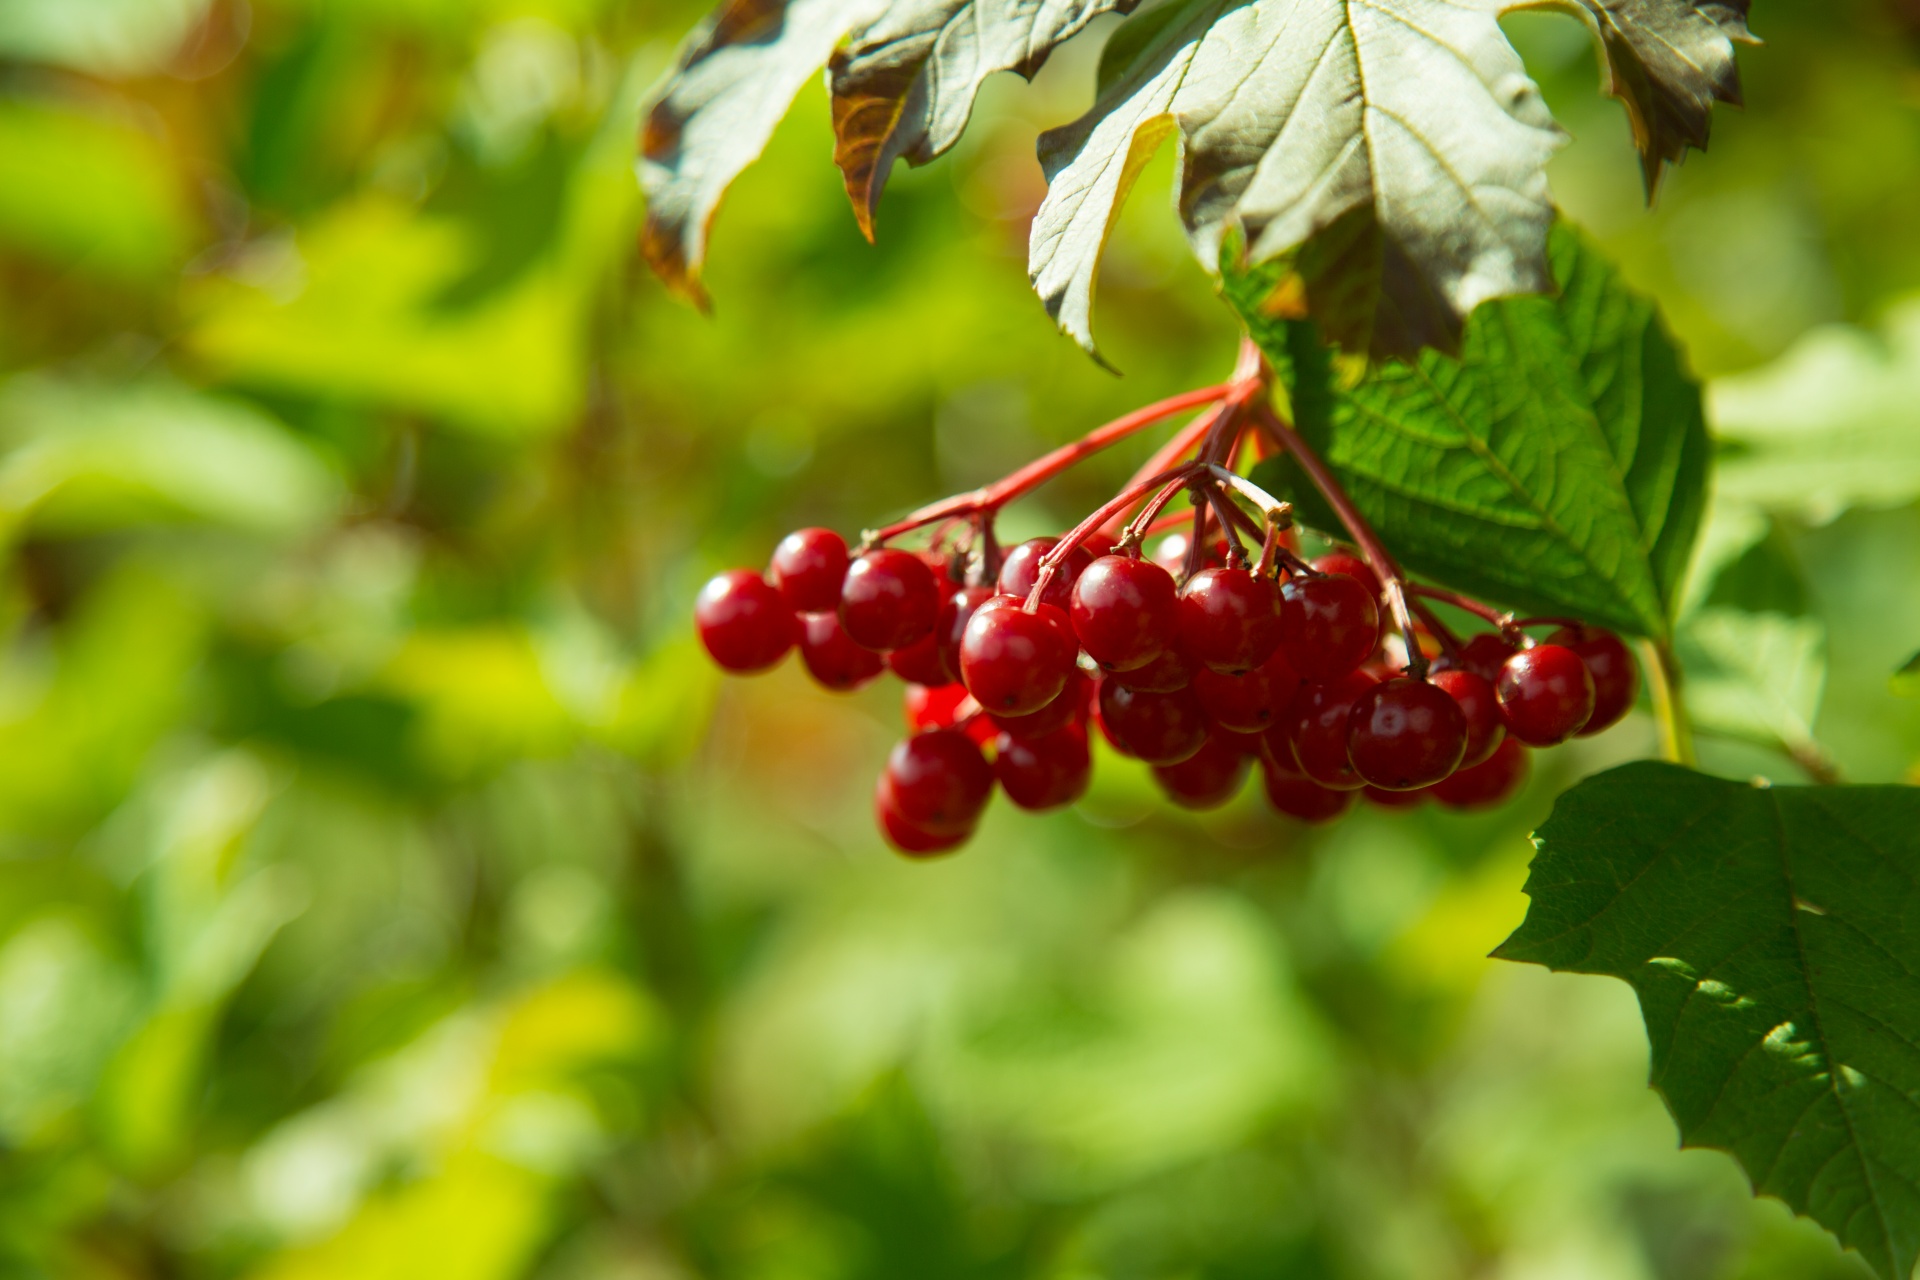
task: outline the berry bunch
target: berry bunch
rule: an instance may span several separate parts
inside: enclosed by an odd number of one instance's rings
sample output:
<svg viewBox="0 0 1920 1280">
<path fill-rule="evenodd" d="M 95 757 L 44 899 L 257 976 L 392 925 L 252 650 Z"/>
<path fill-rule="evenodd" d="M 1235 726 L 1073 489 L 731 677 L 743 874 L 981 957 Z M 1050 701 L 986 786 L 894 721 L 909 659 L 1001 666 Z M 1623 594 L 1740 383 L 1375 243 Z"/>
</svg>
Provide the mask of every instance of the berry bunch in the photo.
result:
<svg viewBox="0 0 1920 1280">
<path fill-rule="evenodd" d="M 1040 460 L 991 488 L 936 504 L 850 547 L 831 529 L 800 529 L 779 543 L 766 574 L 732 569 L 707 583 L 694 609 L 704 647 L 726 671 L 765 671 L 797 646 L 809 674 L 826 689 L 854 690 L 889 670 L 906 682 L 907 737 L 894 748 L 875 788 L 875 816 L 891 844 L 916 857 L 947 851 L 969 839 L 996 787 L 1021 809 L 1050 810 L 1078 800 L 1091 779 L 1090 733 L 1097 730 L 1117 752 L 1144 761 L 1173 803 L 1196 809 L 1226 804 L 1257 766 L 1273 808 L 1302 822 L 1328 822 L 1362 796 L 1392 808 L 1433 800 L 1462 810 L 1501 803 L 1525 781 L 1528 747 L 1547 747 L 1615 724 L 1634 702 L 1639 674 L 1619 637 L 1568 619 L 1515 620 L 1462 595 L 1409 583 L 1305 444 L 1265 403 L 1265 368 L 1252 358 L 1231 383 L 1149 407 Z M 1102 446 L 1182 409 L 1212 403 L 1134 482 L 1072 531 L 1001 551 L 991 528 L 998 507 Z M 1288 509 L 1230 470 L 1242 443 L 1291 450 L 1340 515 L 1359 549 L 1302 559 Z M 1440 600 L 1493 622 L 1497 628 L 1462 642 L 1423 601 Z M 1193 498 L 1192 532 L 1161 537 L 1150 557 L 1142 543 L 1170 527 L 1160 512 L 1182 491 Z M 932 545 L 918 553 L 887 545 L 902 534 L 933 526 Z M 1541 642 L 1525 632 L 1533 624 L 1559 627 Z M 1248 557 L 1242 536 L 1260 540 L 1258 559 Z"/>
</svg>

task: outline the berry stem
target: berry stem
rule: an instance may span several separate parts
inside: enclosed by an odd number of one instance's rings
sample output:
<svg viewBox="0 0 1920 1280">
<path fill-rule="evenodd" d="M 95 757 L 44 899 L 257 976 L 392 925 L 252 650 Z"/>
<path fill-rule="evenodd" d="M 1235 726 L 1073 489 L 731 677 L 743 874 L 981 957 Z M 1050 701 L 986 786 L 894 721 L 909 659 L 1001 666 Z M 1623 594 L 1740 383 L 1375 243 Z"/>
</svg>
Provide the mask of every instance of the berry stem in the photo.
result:
<svg viewBox="0 0 1920 1280">
<path fill-rule="evenodd" d="M 1453 591 L 1410 583 L 1407 589 L 1411 595 L 1439 601 L 1474 615 L 1508 635 L 1514 634 L 1518 628 L 1511 614 L 1502 612 L 1475 599 Z"/>
<path fill-rule="evenodd" d="M 1407 599 L 1408 584 L 1395 561 L 1329 470 L 1299 434 L 1264 399 L 1254 407 L 1259 425 L 1284 449 L 1290 451 L 1339 518 L 1382 583 L 1396 627 L 1402 634 L 1408 653 L 1408 674 L 1424 681 L 1428 664 L 1416 638 Z"/>
<path fill-rule="evenodd" d="M 1203 471 L 1199 464 L 1189 464 L 1131 484 L 1093 512 L 1058 541 L 1041 560 L 1039 570 L 1025 607 L 1030 611 L 1036 610 L 1059 565 L 1088 538 L 1100 530 L 1107 520 L 1163 485 L 1177 488 Z"/>
<path fill-rule="evenodd" d="M 1682 673 L 1677 658 L 1669 644 L 1644 639 L 1637 642 L 1641 650 L 1642 664 L 1648 675 L 1649 689 L 1660 731 L 1662 754 L 1665 759 L 1692 768 L 1697 767 L 1698 761 L 1691 725 L 1681 693 Z"/>
<path fill-rule="evenodd" d="M 1148 405 L 1089 432 L 1080 439 L 1046 454 L 993 484 L 966 494 L 955 495 L 919 509 L 900 521 L 864 536 L 861 547 L 869 548 L 926 525 L 954 517 L 994 511 L 1029 492 L 1093 454 L 1170 416 L 1232 397 L 1238 389 L 1235 384 L 1222 384 L 1189 391 Z M 1206 415 L 1210 427 L 1218 415 Z"/>
</svg>

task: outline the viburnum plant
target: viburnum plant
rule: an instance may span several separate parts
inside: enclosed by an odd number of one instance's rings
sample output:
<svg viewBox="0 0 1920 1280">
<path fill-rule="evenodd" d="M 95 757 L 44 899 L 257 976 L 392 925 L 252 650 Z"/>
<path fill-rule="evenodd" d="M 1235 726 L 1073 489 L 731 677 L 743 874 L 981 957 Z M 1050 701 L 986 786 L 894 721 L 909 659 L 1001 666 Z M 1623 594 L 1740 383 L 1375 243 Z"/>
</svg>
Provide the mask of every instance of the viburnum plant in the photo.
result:
<svg viewBox="0 0 1920 1280">
<path fill-rule="evenodd" d="M 789 534 L 764 571 L 737 569 L 709 582 L 694 610 L 707 651 L 730 672 L 764 670 L 796 648 L 816 681 L 849 690 L 890 670 L 906 682 L 907 733 L 882 770 L 874 804 L 886 837 L 905 854 L 934 855 L 964 843 L 996 788 L 1026 810 L 1070 804 L 1087 786 L 1092 736 L 1148 763 L 1173 802 L 1198 808 L 1226 802 L 1256 765 L 1277 810 L 1310 823 L 1339 817 L 1361 794 L 1380 804 L 1497 805 L 1520 785 L 1528 752 L 1614 725 L 1636 701 L 1643 668 L 1667 760 L 1624 765 L 1574 786 L 1537 834 L 1527 919 L 1496 955 L 1628 980 L 1642 1000 L 1658 1087 L 1688 1143 L 1731 1151 L 1763 1192 L 1816 1219 L 1888 1277 L 1908 1277 L 1920 1252 L 1920 793 L 1905 787 L 1783 787 L 1698 773 L 1672 633 L 1709 486 L 1712 451 L 1699 392 L 1654 312 L 1551 207 L 1543 165 L 1562 138 L 1497 21 L 1510 8 L 1560 8 L 1587 22 L 1635 133 L 1650 194 L 1664 166 L 1706 143 L 1712 104 L 1739 100 L 1733 45 L 1747 39 L 1746 0 L 1164 0 L 1133 13 L 1136 0 L 725 0 L 647 107 L 640 168 L 649 201 L 643 249 L 662 279 L 696 299 L 708 225 L 729 182 L 757 155 L 804 79 L 826 64 L 838 160 L 860 226 L 870 235 L 892 162 L 927 163 L 959 139 L 982 81 L 1003 69 L 1031 76 L 1055 46 L 1104 13 L 1130 14 L 1103 47 L 1092 109 L 1039 141 L 1049 190 L 1033 221 L 1029 266 L 1036 291 L 1061 327 L 1092 354 L 1092 283 L 1114 211 L 1159 143 L 1178 140 L 1178 216 L 1247 332 L 1232 378 L 1128 413 L 981 490 L 945 499 L 853 541 L 821 528 Z M 1129 485 L 1062 534 L 1004 549 L 994 527 L 1001 508 L 1103 447 L 1187 417 Z M 1824 758 L 1796 753 L 1818 782 L 1833 781 Z M 1307 559 L 1302 527 L 1333 547 Z"/>
</svg>

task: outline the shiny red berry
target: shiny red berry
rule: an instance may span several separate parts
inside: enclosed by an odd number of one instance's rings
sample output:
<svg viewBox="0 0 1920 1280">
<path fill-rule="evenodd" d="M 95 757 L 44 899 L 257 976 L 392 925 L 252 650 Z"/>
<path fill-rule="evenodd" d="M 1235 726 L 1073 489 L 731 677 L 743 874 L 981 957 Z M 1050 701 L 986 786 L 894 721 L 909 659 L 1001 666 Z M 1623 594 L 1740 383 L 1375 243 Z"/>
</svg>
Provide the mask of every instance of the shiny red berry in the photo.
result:
<svg viewBox="0 0 1920 1280">
<path fill-rule="evenodd" d="M 998 576 L 999 593 L 1016 596 L 1025 601 L 1039 577 L 1042 559 L 1057 546 L 1059 538 L 1041 537 L 1021 543 L 1006 554 Z M 1056 569 L 1042 601 L 1065 612 L 1070 609 L 1073 588 L 1078 577 L 1093 561 L 1093 554 L 1082 545 L 1069 553 Z"/>
<path fill-rule="evenodd" d="M 1193 575 L 1181 592 L 1178 613 L 1180 646 L 1196 661 L 1220 671 L 1237 674 L 1258 666 L 1272 656 L 1281 639 L 1281 621 L 1278 592 L 1273 582 L 1245 568 L 1210 568 Z"/>
<path fill-rule="evenodd" d="M 876 786 L 874 802 L 875 817 L 884 837 L 895 850 L 910 857 L 929 857 L 950 851 L 965 843 L 972 836 L 974 828 L 970 826 L 954 832 L 934 832 L 913 824 L 899 812 L 887 776 L 884 772 Z"/>
<path fill-rule="evenodd" d="M 1153 562 L 1118 556 L 1106 556 L 1092 562 L 1076 579 L 1071 594 L 1071 621 L 1080 646 L 1101 666 L 1110 671 L 1128 671 L 1142 667 L 1162 655 L 1174 643 L 1178 622 L 1178 592 L 1173 577 Z"/>
<path fill-rule="evenodd" d="M 1456 771 L 1467 743 L 1467 723 L 1461 708 L 1446 691 L 1423 680 L 1401 676 L 1375 686 L 1355 700 L 1348 722 L 1348 755 L 1355 772 L 1370 786 L 1387 791 L 1410 791 L 1436 783 Z"/>
<path fill-rule="evenodd" d="M 945 683 L 948 679 L 940 653 L 937 633 L 931 630 L 918 640 L 905 647 L 887 652 L 885 659 L 886 666 L 901 679 L 910 683 L 931 684 Z"/>
<path fill-rule="evenodd" d="M 959 683 L 944 683 L 939 685 L 908 684 L 902 694 L 903 714 L 908 730 L 915 733 L 928 729 L 953 727 L 963 714 L 970 696 Z"/>
<path fill-rule="evenodd" d="M 961 675 L 970 692 L 987 712 L 1004 715 L 1028 715 L 1044 707 L 1062 691 L 1074 669 L 1077 650 L 1066 615 L 1045 603 L 1030 613 L 1016 596 L 999 596 L 980 607 L 966 625 L 960 648 Z"/>
<path fill-rule="evenodd" d="M 1163 694 L 1130 689 L 1108 680 L 1101 681 L 1098 706 L 1102 726 L 1118 750 L 1151 764 L 1177 764 L 1198 752 L 1208 740 L 1208 729 L 1204 711 L 1190 688 Z"/>
<path fill-rule="evenodd" d="M 1343 574 L 1289 578 L 1282 590 L 1282 650 L 1297 672 L 1306 680 L 1331 680 L 1355 670 L 1372 655 L 1379 641 L 1379 614 L 1374 598 L 1365 585 Z"/>
<path fill-rule="evenodd" d="M 758 574 L 744 568 L 724 572 L 711 579 L 697 596 L 694 611 L 697 630 L 704 647 L 718 666 L 732 673 L 743 674 L 764 670 L 776 664 L 794 644 L 799 630 L 792 611 L 785 598 Z"/>
<path fill-rule="evenodd" d="M 1548 637 L 1547 643 L 1566 647 L 1578 654 L 1588 669 L 1595 686 L 1595 705 L 1592 715 L 1577 736 L 1592 736 L 1619 722 L 1633 706 L 1639 688 L 1639 673 L 1631 652 L 1618 635 L 1601 627 L 1560 628 Z"/>
<path fill-rule="evenodd" d="M 855 644 L 845 632 L 836 613 L 821 612 L 802 615 L 800 619 L 801 634 L 799 647 L 804 664 L 816 682 L 827 689 L 844 692 L 859 688 L 879 675 L 886 665 L 881 655 Z"/>
<path fill-rule="evenodd" d="M 1189 809 L 1214 809 L 1226 804 L 1238 793 L 1248 773 L 1250 761 L 1235 745 L 1210 737 L 1195 754 L 1176 764 L 1153 766 L 1153 774 L 1161 789 L 1174 803 Z"/>
<path fill-rule="evenodd" d="M 1333 680 L 1303 683 L 1288 709 L 1267 735 L 1276 759 L 1292 762 L 1317 783 L 1340 790 L 1355 790 L 1365 784 L 1353 767 L 1348 752 L 1349 722 L 1354 703 L 1379 683 L 1370 675 L 1357 669 Z"/>
<path fill-rule="evenodd" d="M 1429 677 L 1432 684 L 1448 693 L 1460 708 L 1465 720 L 1467 731 L 1466 745 L 1460 768 L 1472 767 L 1488 758 L 1506 736 L 1505 723 L 1501 716 L 1494 683 L 1476 672 L 1457 667 L 1434 670 Z"/>
<path fill-rule="evenodd" d="M 1315 824 L 1330 822 L 1345 813 L 1354 802 L 1355 791 L 1325 788 L 1296 769 L 1270 759 L 1263 764 L 1263 778 L 1267 799 L 1276 811 L 1301 822 Z"/>
<path fill-rule="evenodd" d="M 909 825 L 936 835 L 951 835 L 972 829 L 991 795 L 994 776 L 979 747 L 964 734 L 949 728 L 914 735 L 895 745 L 882 776 L 882 785 L 893 809 Z"/>
<path fill-rule="evenodd" d="M 1434 788 L 1426 787 L 1396 791 L 1369 785 L 1361 789 L 1359 793 L 1367 802 L 1377 807 L 1390 810 L 1403 810 L 1417 807 L 1427 799 Z"/>
<path fill-rule="evenodd" d="M 1472 671 L 1490 681 L 1497 681 L 1502 667 L 1517 650 L 1517 646 L 1506 637 L 1498 632 L 1489 632 L 1475 635 L 1461 648 L 1454 662 L 1461 668 Z"/>
<path fill-rule="evenodd" d="M 1031 811 L 1043 811 L 1073 803 L 1084 794 L 1091 776 L 1091 761 L 1086 734 L 1083 728 L 1072 725 L 1033 739 L 1003 732 L 997 740 L 994 770 L 1003 791 L 1017 807 Z"/>
<path fill-rule="evenodd" d="M 1176 643 L 1146 665 L 1129 671 L 1107 672 L 1102 680 L 1145 692 L 1170 693 L 1188 688 L 1199 667 Z"/>
<path fill-rule="evenodd" d="M 835 531 L 823 528 L 807 528 L 788 534 L 777 546 L 771 560 L 768 579 L 782 594 L 796 612 L 807 613 L 834 610 L 838 607 L 849 562 L 848 548 L 843 538 Z"/>
<path fill-rule="evenodd" d="M 986 587 L 960 587 L 947 592 L 938 611 L 934 630 L 944 672 L 949 680 L 957 682 L 961 680 L 959 665 L 959 649 L 966 625 L 980 605 L 998 594 Z"/>
<path fill-rule="evenodd" d="M 1477 765 L 1462 769 L 1432 788 L 1432 795 L 1444 806 L 1455 809 L 1475 809 L 1491 807 L 1505 802 L 1518 792 L 1525 783 L 1530 767 L 1529 752 L 1517 739 L 1509 738 L 1504 740 L 1486 760 Z"/>
<path fill-rule="evenodd" d="M 1362 557 L 1346 550 L 1334 550 L 1311 561 L 1314 568 L 1323 574 L 1337 574 L 1351 577 L 1363 584 L 1377 603 L 1380 599 L 1383 591 L 1383 585 L 1378 576 Z"/>
<path fill-rule="evenodd" d="M 1565 741 L 1580 731 L 1593 714 L 1595 703 L 1594 681 L 1581 657 L 1562 645 L 1541 643 L 1508 659 L 1497 681 L 1498 701 L 1510 735 L 1528 745 L 1545 748 Z"/>
<path fill-rule="evenodd" d="M 1289 704 L 1302 681 L 1281 652 L 1276 651 L 1264 664 L 1241 675 L 1226 675 L 1205 667 L 1195 672 L 1192 685 L 1213 724 L 1220 729 L 1241 733 L 1257 733 L 1271 726 Z"/>
<path fill-rule="evenodd" d="M 1092 681 L 1078 669 L 1072 669 L 1060 693 L 1038 710 L 1018 717 L 988 711 L 986 718 L 999 730 L 1027 737 L 1042 737 L 1083 719 L 1089 707 Z"/>
<path fill-rule="evenodd" d="M 934 574 L 921 558 L 904 551 L 882 547 L 857 557 L 851 562 L 843 583 L 839 612 L 843 626 L 856 643 L 876 651 L 898 649 L 913 644 L 932 629 L 941 602 Z"/>
</svg>

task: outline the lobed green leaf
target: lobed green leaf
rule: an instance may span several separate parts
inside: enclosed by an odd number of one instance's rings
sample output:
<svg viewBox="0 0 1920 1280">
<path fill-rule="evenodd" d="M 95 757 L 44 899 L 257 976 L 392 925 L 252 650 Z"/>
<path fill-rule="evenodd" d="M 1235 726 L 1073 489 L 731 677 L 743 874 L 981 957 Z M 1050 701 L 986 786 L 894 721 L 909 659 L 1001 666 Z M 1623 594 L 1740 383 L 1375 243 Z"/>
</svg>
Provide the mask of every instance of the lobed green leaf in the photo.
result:
<svg viewBox="0 0 1920 1280">
<path fill-rule="evenodd" d="M 1598 252 L 1563 226 L 1550 245 L 1558 295 L 1497 300 L 1474 312 L 1458 359 L 1429 351 L 1414 361 L 1377 364 L 1352 383 L 1342 382 L 1309 326 L 1270 314 L 1275 273 L 1228 274 L 1227 295 L 1289 383 L 1297 425 L 1403 564 L 1416 573 L 1525 611 L 1577 616 L 1631 633 L 1665 639 L 1704 506 L 1710 452 L 1699 393 L 1648 300 L 1628 290 Z M 1279 459 L 1257 473 L 1267 486 L 1295 500 L 1310 523 L 1333 532 L 1340 526 L 1289 459 Z"/>
<path fill-rule="evenodd" d="M 1525 923 L 1494 953 L 1500 958 L 1622 978 L 1639 996 L 1652 1051 L 1652 1084 L 1666 1100 L 1687 1145 L 1731 1151 L 1762 1194 L 1772 1195 L 1825 1226 L 1890 1280 L 1906 1280 L 1920 1254 L 1920 789 L 1906 787 L 1778 788 L 1711 778 L 1674 765 L 1640 761 L 1588 779 L 1562 797 L 1534 839 L 1539 850 L 1525 888 L 1532 901 Z"/>
</svg>

